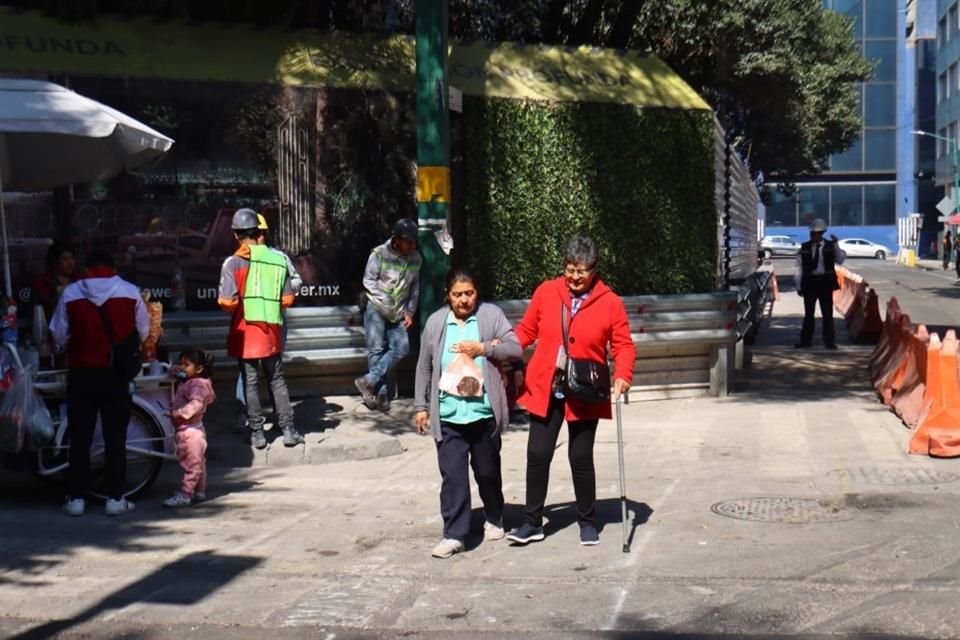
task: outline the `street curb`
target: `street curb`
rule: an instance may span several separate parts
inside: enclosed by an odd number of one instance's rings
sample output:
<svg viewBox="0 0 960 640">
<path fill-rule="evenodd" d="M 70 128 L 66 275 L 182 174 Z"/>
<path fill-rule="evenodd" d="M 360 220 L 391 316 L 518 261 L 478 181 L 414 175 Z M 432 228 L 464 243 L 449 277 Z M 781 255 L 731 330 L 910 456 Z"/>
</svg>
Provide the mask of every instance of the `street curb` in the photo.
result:
<svg viewBox="0 0 960 640">
<path fill-rule="evenodd" d="M 410 400 L 396 400 L 389 415 L 369 410 L 361 405 L 358 398 L 342 396 L 324 398 L 324 405 L 338 407 L 335 412 L 312 416 L 314 420 L 299 420 L 298 427 L 304 436 L 305 443 L 291 447 L 284 447 L 279 429 L 269 428 L 266 432 L 268 447 L 259 451 L 248 444 L 248 434 L 231 429 L 221 429 L 208 434 L 207 460 L 212 465 L 238 468 L 251 467 L 270 467 L 281 468 L 307 464 L 326 464 L 357 460 L 368 460 L 399 455 L 405 450 L 399 435 L 412 433 L 412 408 Z"/>
<path fill-rule="evenodd" d="M 333 433 L 326 437 L 311 433 L 307 443 L 285 448 L 280 437 L 261 450 L 255 449 L 243 441 L 244 435 L 239 433 L 231 440 L 227 435 L 208 444 L 207 459 L 212 465 L 235 467 L 287 467 L 305 464 L 321 464 L 380 458 L 402 454 L 403 448 L 399 438 L 386 436 L 380 437 L 358 437 Z"/>
</svg>

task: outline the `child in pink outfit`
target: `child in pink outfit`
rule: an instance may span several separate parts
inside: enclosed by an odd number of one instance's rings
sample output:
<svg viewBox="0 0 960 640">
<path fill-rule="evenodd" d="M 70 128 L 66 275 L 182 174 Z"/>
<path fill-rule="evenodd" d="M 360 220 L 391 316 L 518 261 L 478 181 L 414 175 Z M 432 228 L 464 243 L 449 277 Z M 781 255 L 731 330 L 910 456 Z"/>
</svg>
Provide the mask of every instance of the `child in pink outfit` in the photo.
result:
<svg viewBox="0 0 960 640">
<path fill-rule="evenodd" d="M 169 415 L 176 429 L 176 452 L 184 474 L 180 490 L 162 503 L 168 507 L 186 507 L 205 499 L 206 481 L 206 464 L 205 455 L 207 443 L 203 420 L 206 409 L 216 398 L 210 378 L 213 371 L 213 357 L 201 350 L 191 349 L 180 353 L 180 365 L 169 369 L 172 375 L 182 380 L 177 389 Z"/>
</svg>

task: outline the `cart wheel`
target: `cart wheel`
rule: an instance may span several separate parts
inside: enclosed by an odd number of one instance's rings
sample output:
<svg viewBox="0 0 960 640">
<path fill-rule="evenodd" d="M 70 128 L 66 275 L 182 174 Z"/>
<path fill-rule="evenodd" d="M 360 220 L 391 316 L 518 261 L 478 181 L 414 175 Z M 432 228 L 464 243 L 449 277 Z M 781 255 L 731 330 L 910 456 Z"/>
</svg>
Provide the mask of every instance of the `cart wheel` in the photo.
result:
<svg viewBox="0 0 960 640">
<path fill-rule="evenodd" d="M 164 461 L 161 457 L 128 451 L 126 467 L 126 489 L 123 497 L 132 498 L 142 493 L 151 486 L 159 474 Z M 162 453 L 166 436 L 161 426 L 141 408 L 134 405 L 131 412 L 131 416 L 127 429 L 127 445 Z M 103 486 L 104 476 L 103 455 L 91 460 L 91 495 L 101 499 L 106 499 Z"/>
</svg>

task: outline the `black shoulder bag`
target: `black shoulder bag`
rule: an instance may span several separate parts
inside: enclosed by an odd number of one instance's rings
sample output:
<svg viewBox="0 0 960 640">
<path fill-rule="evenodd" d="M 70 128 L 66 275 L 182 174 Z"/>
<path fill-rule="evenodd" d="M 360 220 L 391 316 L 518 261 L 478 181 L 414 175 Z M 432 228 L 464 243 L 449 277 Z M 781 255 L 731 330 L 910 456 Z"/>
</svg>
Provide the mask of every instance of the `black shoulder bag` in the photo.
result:
<svg viewBox="0 0 960 640">
<path fill-rule="evenodd" d="M 564 393 L 566 397 L 573 398 L 582 402 L 594 404 L 606 403 L 610 401 L 611 383 L 609 367 L 606 362 L 600 363 L 589 360 L 571 358 L 568 351 L 568 325 L 566 315 L 566 306 L 561 304 L 561 313 L 564 347 L 566 358 Z"/>
<path fill-rule="evenodd" d="M 127 381 L 134 380 L 142 371 L 142 356 L 139 335 L 136 329 L 128 336 L 119 341 L 115 340 L 111 321 L 104 305 L 97 306 L 107 337 L 111 344 L 110 353 L 110 367 Z"/>
</svg>

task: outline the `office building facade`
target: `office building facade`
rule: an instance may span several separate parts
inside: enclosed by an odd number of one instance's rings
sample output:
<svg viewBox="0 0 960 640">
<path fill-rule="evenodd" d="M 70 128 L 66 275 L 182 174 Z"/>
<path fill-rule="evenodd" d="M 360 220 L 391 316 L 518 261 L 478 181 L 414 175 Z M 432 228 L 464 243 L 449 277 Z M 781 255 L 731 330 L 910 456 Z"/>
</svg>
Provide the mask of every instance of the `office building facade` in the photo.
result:
<svg viewBox="0 0 960 640">
<path fill-rule="evenodd" d="M 886 245 L 894 252 L 899 246 L 898 221 L 936 203 L 930 201 L 934 187 L 932 177 L 934 145 L 910 133 L 922 125 L 933 125 L 933 80 L 935 49 L 935 25 L 934 0 L 824 0 L 824 8 L 850 17 L 854 36 L 865 57 L 877 64 L 873 76 L 857 87 L 863 124 L 858 139 L 848 150 L 828 158 L 821 174 L 794 178 L 795 192 L 787 196 L 771 183 L 771 200 L 765 211 L 766 233 L 792 235 L 804 240 L 810 221 L 822 217 L 840 238 L 863 238 Z M 919 169 L 924 153 L 928 155 L 926 180 Z"/>
</svg>

